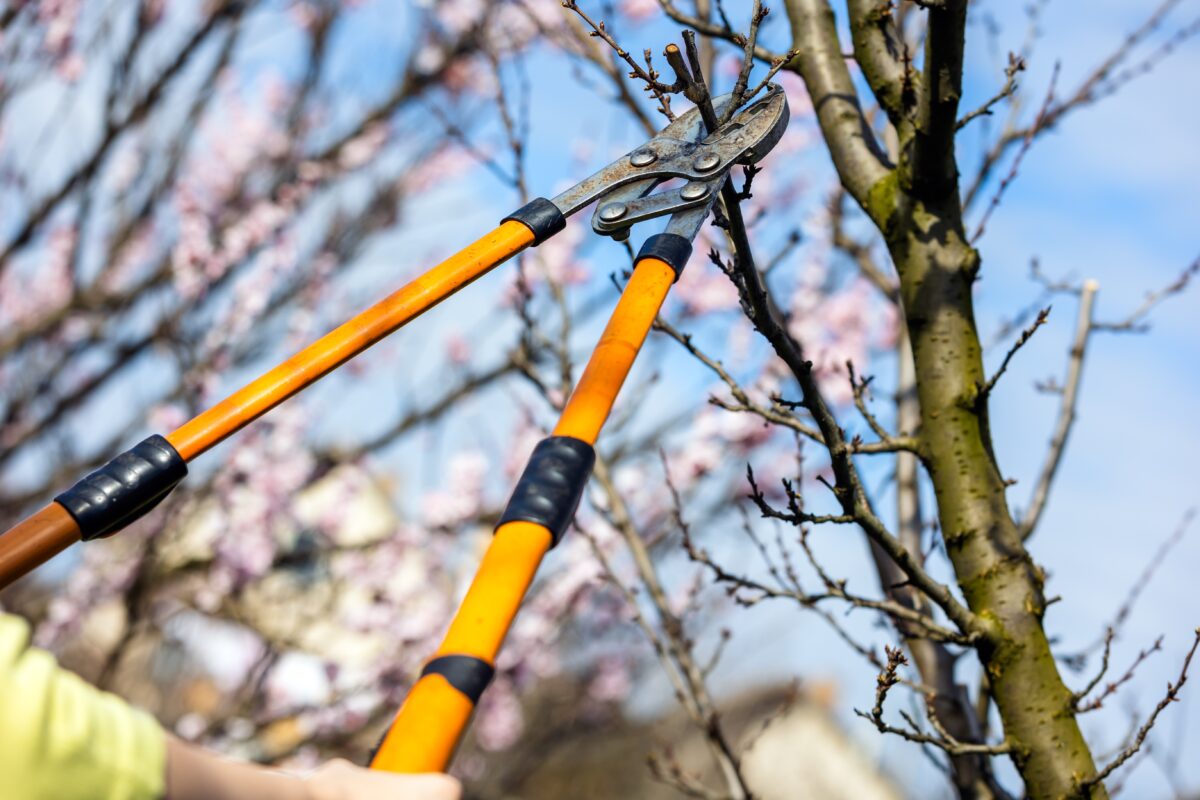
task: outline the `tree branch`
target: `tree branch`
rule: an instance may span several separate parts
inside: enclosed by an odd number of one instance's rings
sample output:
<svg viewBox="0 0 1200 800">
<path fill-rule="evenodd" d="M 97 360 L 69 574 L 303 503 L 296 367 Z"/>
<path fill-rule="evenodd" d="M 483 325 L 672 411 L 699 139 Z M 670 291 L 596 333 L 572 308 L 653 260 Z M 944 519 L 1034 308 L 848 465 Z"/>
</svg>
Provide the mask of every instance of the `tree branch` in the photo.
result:
<svg viewBox="0 0 1200 800">
<path fill-rule="evenodd" d="M 1069 354 L 1068 370 L 1057 419 L 1048 452 L 1033 492 L 1030 508 L 1017 526 L 1023 540 L 1027 540 L 1034 532 L 1048 501 L 1051 484 L 1057 472 L 1070 433 L 1076 417 L 1076 409 L 1085 353 L 1092 326 L 1092 314 L 1098 283 L 1090 280 L 1085 282 L 1082 288 L 1075 334 Z"/>
<path fill-rule="evenodd" d="M 842 184 L 861 207 L 870 214 L 870 194 L 872 187 L 889 175 L 890 165 L 863 113 L 857 93 L 845 62 L 836 27 L 834 13 L 827 0 L 786 0 L 792 34 L 792 47 L 799 53 L 788 68 L 802 76 L 813 103 L 824 139 Z"/>
<path fill-rule="evenodd" d="M 1191 661 L 1200 643 L 1200 629 L 1196 629 L 1193 642 L 1185 657 L 1177 681 L 1169 684 L 1165 695 L 1156 706 L 1145 723 L 1139 729 L 1132 744 L 1123 751 L 1093 777 L 1079 784 L 1081 790 L 1085 795 L 1090 788 L 1099 784 L 1137 753 L 1141 748 L 1151 730 L 1156 723 L 1159 716 L 1169 705 L 1177 700 L 1180 691 L 1186 682 Z"/>
<path fill-rule="evenodd" d="M 915 110 L 915 133 L 911 147 L 911 164 L 906 177 L 913 195 L 925 201 L 939 202 L 957 190 L 958 180 L 954 142 L 957 129 L 958 107 L 962 91 L 962 74 L 967 5 L 967 0 L 946 0 L 941 6 L 928 9 L 923 74 Z"/>
<path fill-rule="evenodd" d="M 848 0 L 851 34 L 856 62 L 860 66 L 875 97 L 893 124 L 899 128 L 902 117 L 907 114 L 913 101 L 915 77 L 903 38 L 897 28 L 894 17 L 894 3 L 890 0 Z"/>
</svg>

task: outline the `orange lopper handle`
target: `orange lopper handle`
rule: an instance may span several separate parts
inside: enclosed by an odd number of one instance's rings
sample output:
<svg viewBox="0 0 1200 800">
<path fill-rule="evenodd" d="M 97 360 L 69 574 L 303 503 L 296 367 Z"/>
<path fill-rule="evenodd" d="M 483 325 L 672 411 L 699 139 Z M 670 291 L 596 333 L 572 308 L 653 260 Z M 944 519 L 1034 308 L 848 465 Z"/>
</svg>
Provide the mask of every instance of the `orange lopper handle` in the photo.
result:
<svg viewBox="0 0 1200 800">
<path fill-rule="evenodd" d="M 146 493 L 144 484 L 161 475 L 166 463 L 155 465 L 139 455 L 135 467 L 119 463 L 125 453 L 77 485 L 76 489 L 93 478 L 81 500 L 89 514 L 106 520 L 103 530 L 95 530 L 70 502 L 54 502 L 0 536 L 0 590 L 76 541 L 115 532 L 163 497 L 186 472 L 187 463 L 367 348 L 543 237 L 522 221 L 511 219 L 378 303 L 348 321 L 165 437 L 156 437 L 152 450 L 169 455 L 175 475 L 165 489 L 161 481 L 152 496 Z M 549 201 L 534 201 L 548 207 Z"/>
<path fill-rule="evenodd" d="M 469 723 L 476 702 L 491 675 L 496 656 L 542 560 L 562 530 L 552 530 L 550 525 L 519 518 L 506 521 L 533 467 L 532 459 L 440 647 L 407 697 L 371 761 L 371 768 L 402 773 L 445 771 Z M 676 269 L 658 258 L 640 258 L 603 333 L 548 442 L 566 439 L 579 451 L 586 448 L 589 457 L 585 470 L 574 473 L 579 479 L 567 509 L 558 508 L 559 528 L 569 522 L 589 474 L 591 449 L 670 288 L 676 278 Z M 542 497 L 552 496 L 554 487 Z"/>
</svg>

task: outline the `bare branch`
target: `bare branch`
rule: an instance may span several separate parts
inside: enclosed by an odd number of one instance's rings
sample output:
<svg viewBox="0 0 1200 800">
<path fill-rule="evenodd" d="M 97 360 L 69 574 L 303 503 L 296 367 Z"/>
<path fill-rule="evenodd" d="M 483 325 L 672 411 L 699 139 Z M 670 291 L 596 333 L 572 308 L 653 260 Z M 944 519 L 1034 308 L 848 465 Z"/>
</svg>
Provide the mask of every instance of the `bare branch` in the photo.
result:
<svg viewBox="0 0 1200 800">
<path fill-rule="evenodd" d="M 54 210 L 78 187 L 97 173 L 120 136 L 126 131 L 144 120 L 167 88 L 184 69 L 222 22 L 229 21 L 236 23 L 245 8 L 240 2 L 223 2 L 216 5 L 215 9 L 176 54 L 169 64 L 159 73 L 119 120 L 109 120 L 99 142 L 84 161 L 74 169 L 56 190 L 44 197 L 28 215 L 11 239 L 0 249 L 0 273 L 4 269 L 13 253 L 28 243 Z"/>
<path fill-rule="evenodd" d="M 1192 22 L 1182 28 L 1157 50 L 1137 65 L 1118 72 L 1134 50 L 1161 26 L 1169 12 L 1180 4 L 1181 0 L 1164 0 L 1149 16 L 1143 24 L 1131 32 L 1120 45 L 1080 82 L 1076 90 L 1055 103 L 1046 111 L 1043 119 L 1037 120 L 1030 126 L 1021 126 L 1012 121 L 986 152 L 968 189 L 963 194 L 963 208 L 968 208 L 974 205 L 982 188 L 1005 155 L 1016 145 L 1028 150 L 1026 141 L 1031 133 L 1036 137 L 1055 126 L 1071 113 L 1112 95 L 1134 79 L 1147 73 L 1163 59 L 1176 50 L 1181 42 L 1200 32 L 1200 19 Z M 1021 57 L 1028 58 L 1030 48 L 1028 42 L 1021 52 Z"/>
<path fill-rule="evenodd" d="M 711 37 L 742 46 L 744 37 L 734 29 L 721 10 L 722 24 L 715 24 L 705 18 L 688 14 L 679 9 L 671 0 L 658 0 L 660 6 L 668 17 L 706 37 Z M 768 63 L 773 63 L 784 56 L 764 47 L 756 42 L 753 49 L 755 58 Z"/>
<path fill-rule="evenodd" d="M 841 181 L 860 206 L 867 210 L 870 189 L 889 175 L 890 165 L 862 111 L 857 93 L 845 62 L 837 33 L 833 11 L 827 0 L 786 0 L 792 31 L 792 48 L 800 52 L 789 68 L 801 75 L 810 94 L 822 133 Z"/>
<path fill-rule="evenodd" d="M 970 240 L 972 244 L 978 241 L 986 230 L 986 225 L 994 211 L 998 207 L 1005 192 L 1017 176 L 1022 162 L 1039 133 L 1051 124 L 1051 111 L 1060 65 L 1056 63 L 1044 101 L 1033 123 L 1024 133 L 1020 147 L 1007 174 L 1001 181 L 991 199 Z"/>
<path fill-rule="evenodd" d="M 690 642 L 684 634 L 682 624 L 673 611 L 643 539 L 635 527 L 622 498 L 612 483 L 606 461 L 597 457 L 594 477 L 605 493 L 609 506 L 608 514 L 614 526 L 621 534 L 633 558 L 638 575 L 659 618 L 661 636 L 653 636 L 664 648 L 662 657 L 669 661 L 683 691 L 680 696 L 687 699 L 684 704 L 703 731 L 707 742 L 724 780 L 729 796 L 737 800 L 747 800 L 750 796 L 734 748 L 726 736 L 705 683 L 703 670 L 693 657 Z M 636 610 L 636 601 L 630 606 Z"/>
<path fill-rule="evenodd" d="M 1006 354 L 998 370 L 986 383 L 981 394 L 985 396 L 991 393 L 998 381 L 1006 371 L 1010 362 L 1019 349 L 1023 347 L 1040 327 L 1046 323 L 1051 308 L 1048 306 L 1040 311 L 1032 324 L 1024 330 Z"/>
<path fill-rule="evenodd" d="M 850 29 L 856 63 L 861 67 L 874 96 L 893 124 L 899 125 L 915 101 L 916 74 L 912 67 L 906 44 L 895 22 L 894 14 L 895 4 L 890 0 L 849 0 Z"/>
<path fill-rule="evenodd" d="M 1080 303 L 1075 334 L 1069 354 L 1068 370 L 1057 419 L 1047 455 L 1033 492 L 1030 508 L 1018 524 L 1018 530 L 1023 539 L 1028 539 L 1034 532 L 1048 501 L 1050 488 L 1056 474 L 1076 416 L 1076 408 L 1086 348 L 1092 327 L 1092 311 L 1098 287 L 1097 282 L 1089 280 L 1084 283 L 1080 297 Z"/>
<path fill-rule="evenodd" d="M 1018 74 L 1026 68 L 1025 60 L 1016 54 L 1010 53 L 1008 65 L 1005 70 L 1005 81 L 1000 90 L 980 107 L 963 116 L 957 123 L 956 130 L 961 130 L 973 120 L 983 116 L 991 116 L 994 105 L 1011 96 L 1017 91 L 1018 85 L 1016 78 Z"/>
<path fill-rule="evenodd" d="M 1140 727 L 1131 745 L 1126 748 L 1093 777 L 1080 783 L 1080 789 L 1086 793 L 1088 789 L 1099 784 L 1136 754 L 1141 748 L 1161 713 L 1172 703 L 1178 699 L 1178 695 L 1186 681 L 1192 659 L 1200 643 L 1200 629 L 1196 629 L 1193 642 L 1185 657 L 1178 677 L 1175 682 L 1169 684 L 1165 695 L 1156 706 L 1145 723 Z"/>
<path fill-rule="evenodd" d="M 1099 683 L 1108 668 L 1111 642 L 1112 638 L 1112 628 L 1108 629 L 1105 640 L 1105 648 L 1101 668 L 1096 677 L 1082 690 L 1074 695 L 1074 702 L 1073 706 L 1076 713 L 1084 713 L 1101 708 L 1105 700 L 1115 694 L 1120 687 L 1132 679 L 1137 668 L 1154 653 L 1161 651 L 1163 638 L 1159 636 L 1151 647 L 1141 650 L 1125 673 L 1115 681 L 1109 682 L 1097 696 L 1085 703 L 1086 697 Z"/>
<path fill-rule="evenodd" d="M 741 106 L 746 95 L 750 73 L 755 63 L 755 49 L 760 28 L 763 20 L 769 12 L 769 8 L 764 7 L 761 0 L 753 0 L 749 31 L 744 37 L 744 49 L 743 61 L 736 81 L 732 91 L 731 101 L 720 119 L 719 124 L 723 125 L 729 121 Z"/>
<path fill-rule="evenodd" d="M 1097 331 L 1114 332 L 1144 332 L 1149 326 L 1143 321 L 1153 309 L 1169 298 L 1184 291 L 1196 275 L 1200 273 L 1200 258 L 1197 258 L 1173 281 L 1162 289 L 1147 293 L 1141 305 L 1123 320 L 1113 323 L 1093 323 L 1092 329 Z"/>
<path fill-rule="evenodd" d="M 678 92 L 683 88 L 679 80 L 674 84 L 665 84 L 658 80 L 658 73 L 653 69 L 648 50 L 645 56 L 647 62 L 645 67 L 639 64 L 616 40 L 607 30 L 604 21 L 595 21 L 573 0 L 562 0 L 562 6 L 566 9 L 573 11 L 591 28 L 591 35 L 604 41 L 630 68 L 629 77 L 644 81 L 646 90 L 659 102 L 659 110 L 669 119 L 674 119 L 670 104 L 670 94 Z"/>
<path fill-rule="evenodd" d="M 903 728 L 890 725 L 883 718 L 884 705 L 889 691 L 900 680 L 897 675 L 899 667 L 909 663 L 900 648 L 887 647 L 888 662 L 877 678 L 875 703 L 870 713 L 855 709 L 857 715 L 872 722 L 880 732 L 893 734 L 915 743 L 934 746 L 952 755 L 980 754 L 999 755 L 1012 752 L 1012 746 L 1008 743 L 993 745 L 961 742 L 951 737 L 937 719 L 931 698 L 926 697 L 926 710 L 928 718 L 937 735 L 932 736 L 921 731 L 914 720 L 906 712 L 900 712 L 909 727 Z"/>
<path fill-rule="evenodd" d="M 852 361 L 847 360 L 845 363 L 856 407 L 873 432 L 885 443 L 893 440 L 892 434 L 884 428 L 866 406 L 865 394 L 874 376 L 864 376 L 861 380 L 857 380 Z"/>
</svg>

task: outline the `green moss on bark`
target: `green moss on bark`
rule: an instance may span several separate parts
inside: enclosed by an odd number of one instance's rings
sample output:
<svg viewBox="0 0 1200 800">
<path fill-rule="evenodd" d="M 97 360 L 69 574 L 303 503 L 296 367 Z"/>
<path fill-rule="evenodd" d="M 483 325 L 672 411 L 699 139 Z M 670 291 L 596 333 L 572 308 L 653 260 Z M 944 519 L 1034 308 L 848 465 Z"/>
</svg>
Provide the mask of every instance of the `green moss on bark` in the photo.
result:
<svg viewBox="0 0 1200 800">
<path fill-rule="evenodd" d="M 1025 781 L 1028 797 L 1043 799 L 1080 797 L 1079 777 L 1096 774 L 1093 759 L 1072 711 L 1071 696 L 1059 673 L 1041 622 L 1046 607 L 1042 593 L 1043 575 L 1030 559 L 1007 506 L 1004 481 L 994 459 L 987 423 L 987 397 L 979 391 L 985 383 L 980 343 L 975 324 L 971 290 L 979 265 L 979 254 L 966 242 L 956 196 L 934 207 L 913 198 L 899 187 L 894 174 L 871 188 L 869 214 L 887 220 L 886 240 L 901 277 L 901 292 L 914 355 L 921 412 L 921 456 L 934 486 L 947 550 L 966 602 L 989 630 L 979 651 L 1008 740 L 1016 747 L 1012 758 Z M 1104 787 L 1095 787 L 1089 798 L 1107 798 Z"/>
</svg>

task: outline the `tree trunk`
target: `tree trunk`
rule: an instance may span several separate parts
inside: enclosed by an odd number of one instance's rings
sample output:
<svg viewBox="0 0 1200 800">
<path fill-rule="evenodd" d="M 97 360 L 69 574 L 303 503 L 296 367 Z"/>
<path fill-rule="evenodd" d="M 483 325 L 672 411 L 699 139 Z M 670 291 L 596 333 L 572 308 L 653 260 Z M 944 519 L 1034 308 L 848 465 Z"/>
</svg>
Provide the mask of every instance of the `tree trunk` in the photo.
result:
<svg viewBox="0 0 1200 800">
<path fill-rule="evenodd" d="M 979 254 L 966 242 L 956 190 L 939 205 L 916 199 L 901 189 L 894 174 L 885 181 L 895 187 L 889 205 L 895 209 L 887 229 L 887 244 L 901 278 L 901 293 L 915 361 L 921 414 L 921 457 L 935 490 L 942 533 L 959 585 L 969 606 L 988 629 L 978 650 L 1016 762 L 1030 798 L 1108 797 L 1102 785 L 1085 793 L 1079 783 L 1096 773 L 1092 757 L 1075 718 L 1072 695 L 1061 679 L 1041 622 L 1045 611 L 1043 574 L 1028 555 L 1006 503 L 1006 485 L 995 460 L 988 428 L 986 381 L 973 311 L 972 286 L 979 267 Z"/>
<path fill-rule="evenodd" d="M 922 682 L 934 690 L 933 711 L 946 730 L 959 741 L 982 743 L 982 730 L 966 688 L 955 680 L 956 658 L 944 644 L 932 641 L 901 623 L 896 623 Z M 917 459 L 912 453 L 899 452 L 896 459 L 896 480 L 897 536 L 907 549 L 916 555 L 922 552 L 921 536 L 923 524 L 921 509 Z M 993 800 L 1009 797 L 995 781 L 989 756 L 982 754 L 957 754 L 949 757 L 951 772 L 950 777 L 960 800 Z M 906 331 L 902 331 L 897 347 L 896 430 L 902 435 L 914 435 L 920 430 L 920 405 L 917 398 L 916 377 L 911 345 Z M 877 545 L 872 543 L 871 552 L 883 589 L 891 599 L 927 614 L 931 613 L 929 600 L 906 583 L 903 573 L 889 556 Z"/>
</svg>

